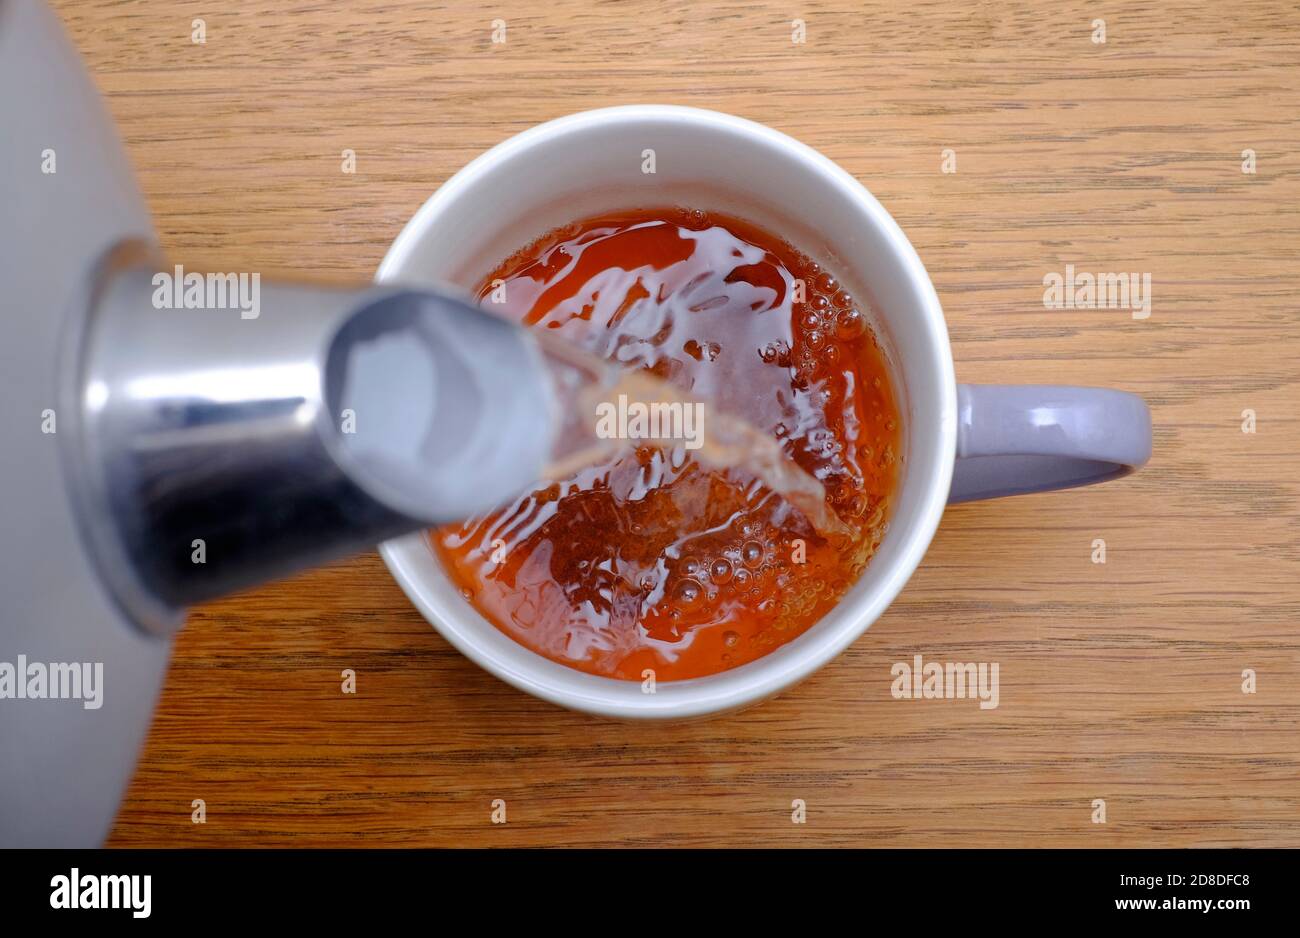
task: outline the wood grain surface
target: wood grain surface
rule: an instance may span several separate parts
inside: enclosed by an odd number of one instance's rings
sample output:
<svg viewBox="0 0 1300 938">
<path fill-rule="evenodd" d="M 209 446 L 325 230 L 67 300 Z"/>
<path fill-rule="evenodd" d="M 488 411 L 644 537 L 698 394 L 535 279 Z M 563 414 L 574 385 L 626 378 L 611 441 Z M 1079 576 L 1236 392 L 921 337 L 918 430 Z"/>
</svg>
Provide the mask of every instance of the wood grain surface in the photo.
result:
<svg viewBox="0 0 1300 938">
<path fill-rule="evenodd" d="M 763 121 L 820 149 L 865 183 L 904 227 L 931 273 L 948 316 L 960 380 L 1104 384 L 1144 394 L 1155 414 L 1155 458 L 1139 476 L 1096 488 L 950 509 L 925 561 L 895 605 L 841 657 L 796 689 L 743 713 L 682 725 L 628 726 L 565 712 L 508 688 L 459 655 L 412 608 L 374 553 L 195 611 L 182 635 L 142 760 L 110 842 L 114 845 L 431 845 L 1300 846 L 1300 263 L 1300 11 L 1292 2 L 1178 3 L 711 2 L 423 4 L 388 0 L 336 3 L 60 1 L 55 4 L 109 102 L 171 256 L 216 270 L 298 271 L 329 279 L 368 279 L 403 223 L 446 178 L 481 151 L 534 123 L 587 108 L 634 102 L 691 103 Z M 1000 663 L 1000 706 L 982 711 L 973 700 L 894 700 L 889 668 L 918 654 L 929 660 Z M 1135 321 L 1126 310 L 1045 310 L 1042 277 L 1069 264 L 1086 270 L 1151 273 L 1151 318 Z M 358 694 L 340 693 L 342 669 L 357 670 Z M 506 799 L 508 823 L 491 824 L 492 800 Z M 356 150 L 356 174 L 339 171 L 343 148 Z M 807 21 L 807 42 L 791 43 L 794 16 Z M 207 43 L 191 42 L 193 18 L 206 19 Z M 807 823 L 791 823 L 792 800 L 807 802 Z M 190 822 L 194 798 L 207 802 L 206 824 Z M 957 173 L 940 172 L 943 149 L 956 151 Z M 507 42 L 492 44 L 492 20 L 506 20 Z M 1107 541 L 1107 563 L 1092 563 L 1094 539 Z M 1106 20 L 1106 43 L 1093 43 L 1094 19 Z M 1256 412 L 1256 433 L 1242 432 L 1243 410 Z M 1255 694 L 1241 689 L 1246 668 L 1258 675 Z M 1256 152 L 1256 173 L 1242 173 L 1245 149 Z M 1094 798 L 1106 801 L 1106 823 L 1094 823 Z"/>
</svg>

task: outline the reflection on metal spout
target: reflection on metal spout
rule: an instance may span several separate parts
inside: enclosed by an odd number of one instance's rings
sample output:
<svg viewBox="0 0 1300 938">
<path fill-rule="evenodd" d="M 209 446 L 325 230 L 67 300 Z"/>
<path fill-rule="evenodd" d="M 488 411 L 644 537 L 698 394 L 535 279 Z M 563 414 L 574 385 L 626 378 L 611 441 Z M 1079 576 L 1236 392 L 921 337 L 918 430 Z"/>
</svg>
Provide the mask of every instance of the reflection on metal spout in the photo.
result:
<svg viewBox="0 0 1300 938">
<path fill-rule="evenodd" d="M 319 408 L 313 404 L 305 402 L 298 406 L 294 412 L 294 419 L 298 425 L 305 428 L 311 426 L 317 419 Z"/>
<path fill-rule="evenodd" d="M 84 398 L 84 405 L 89 413 L 96 413 L 103 409 L 108 400 L 109 391 L 107 385 L 101 381 L 92 381 L 87 386 Z"/>
<path fill-rule="evenodd" d="M 221 404 L 251 401 L 302 399 L 307 392 L 320 386 L 320 370 L 313 364 L 279 363 L 261 367 L 235 367 L 170 374 L 144 376 L 130 380 L 125 387 L 127 395 L 136 400 L 155 400 L 168 401 L 194 398 Z"/>
</svg>

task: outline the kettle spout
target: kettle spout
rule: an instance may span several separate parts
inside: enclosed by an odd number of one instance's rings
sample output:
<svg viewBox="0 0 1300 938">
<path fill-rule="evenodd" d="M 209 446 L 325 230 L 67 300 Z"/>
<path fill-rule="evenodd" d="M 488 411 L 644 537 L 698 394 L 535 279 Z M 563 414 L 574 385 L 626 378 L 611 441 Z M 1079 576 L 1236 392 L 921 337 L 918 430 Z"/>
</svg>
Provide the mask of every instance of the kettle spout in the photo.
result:
<svg viewBox="0 0 1300 938">
<path fill-rule="evenodd" d="M 534 336 L 460 300 L 427 291 L 370 286 L 349 290 L 256 281 L 256 302 L 232 302 L 230 292 L 244 289 L 231 275 L 182 275 L 140 242 L 124 242 L 102 258 L 70 316 L 64 346 L 60 412 L 71 416 L 71 433 L 60 428 L 62 464 L 88 549 L 105 587 L 131 619 L 149 632 L 166 633 L 179 625 L 188 606 L 365 549 L 383 540 L 490 508 L 541 478 L 556 435 L 556 396 Z M 225 276 L 225 305 L 214 307 L 205 288 Z"/>
</svg>

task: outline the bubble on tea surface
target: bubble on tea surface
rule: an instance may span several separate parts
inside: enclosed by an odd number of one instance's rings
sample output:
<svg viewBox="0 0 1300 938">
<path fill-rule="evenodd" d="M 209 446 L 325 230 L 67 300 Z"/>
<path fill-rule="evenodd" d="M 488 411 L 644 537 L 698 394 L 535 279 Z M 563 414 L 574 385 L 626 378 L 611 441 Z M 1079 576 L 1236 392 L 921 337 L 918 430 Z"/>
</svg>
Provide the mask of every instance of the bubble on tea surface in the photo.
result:
<svg viewBox="0 0 1300 938">
<path fill-rule="evenodd" d="M 840 311 L 836 318 L 835 328 L 837 337 L 843 341 L 850 341 L 858 338 L 863 335 L 866 327 L 865 319 L 860 311 L 854 307 Z"/>
<path fill-rule="evenodd" d="M 674 599 L 683 606 L 689 606 L 695 604 L 701 597 L 703 590 L 699 582 L 689 578 L 679 582 L 673 592 Z"/>
</svg>

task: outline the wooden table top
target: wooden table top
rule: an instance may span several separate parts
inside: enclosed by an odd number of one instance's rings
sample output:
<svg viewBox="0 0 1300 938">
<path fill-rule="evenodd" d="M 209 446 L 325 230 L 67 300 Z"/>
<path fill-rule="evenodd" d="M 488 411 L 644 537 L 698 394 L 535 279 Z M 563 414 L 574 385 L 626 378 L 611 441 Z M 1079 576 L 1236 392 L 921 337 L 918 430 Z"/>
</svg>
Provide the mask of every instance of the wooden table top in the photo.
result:
<svg viewBox="0 0 1300 938">
<path fill-rule="evenodd" d="M 563 711 L 508 688 L 459 655 L 413 609 L 374 553 L 196 610 L 182 635 L 142 760 L 110 842 L 114 845 L 431 845 L 1300 846 L 1300 363 L 1300 11 L 1291 3 L 1099 2 L 1087 5 L 851 2 L 715 2 L 422 4 L 379 0 L 334 4 L 59 1 L 55 5 L 106 95 L 171 257 L 215 270 L 298 271 L 330 279 L 368 279 L 404 222 L 447 177 L 481 151 L 536 122 L 583 109 L 637 101 L 699 105 L 763 121 L 819 149 L 864 182 L 900 222 L 932 274 L 948 318 L 961 381 L 1105 384 L 1144 394 L 1155 415 L 1155 457 L 1143 473 L 1104 487 L 950 508 L 925 561 L 893 607 L 841 657 L 794 690 L 743 713 L 682 725 L 625 726 Z M 973 700 L 894 700 L 890 667 L 919 653 L 927 660 L 1000 663 L 1000 706 L 982 711 Z M 1080 270 L 1151 273 L 1152 315 L 1139 321 L 1124 310 L 1045 310 L 1042 277 L 1069 264 Z M 356 669 L 359 693 L 341 694 L 341 670 Z M 792 43 L 792 14 L 806 20 L 806 43 Z M 356 174 L 340 172 L 341 150 L 356 151 Z M 507 801 L 507 824 L 491 823 L 493 800 Z M 191 42 L 194 17 L 206 19 L 206 43 Z M 193 799 L 205 800 L 206 824 L 191 823 Z M 807 803 L 806 824 L 791 823 L 794 799 Z M 492 43 L 493 19 L 506 21 L 506 43 Z M 1107 542 L 1107 563 L 1093 563 L 1095 539 Z M 955 151 L 956 173 L 942 172 L 943 150 Z"/>
</svg>

